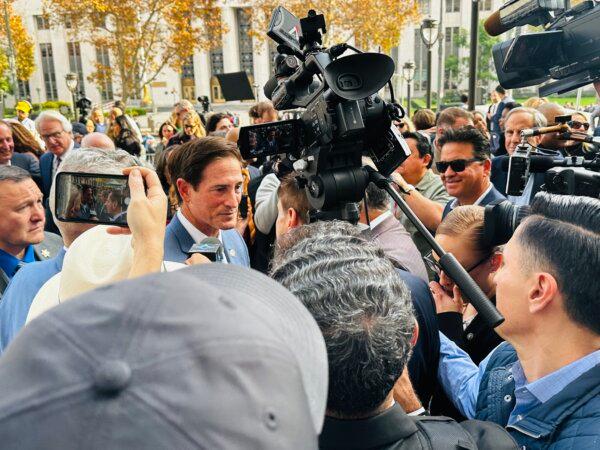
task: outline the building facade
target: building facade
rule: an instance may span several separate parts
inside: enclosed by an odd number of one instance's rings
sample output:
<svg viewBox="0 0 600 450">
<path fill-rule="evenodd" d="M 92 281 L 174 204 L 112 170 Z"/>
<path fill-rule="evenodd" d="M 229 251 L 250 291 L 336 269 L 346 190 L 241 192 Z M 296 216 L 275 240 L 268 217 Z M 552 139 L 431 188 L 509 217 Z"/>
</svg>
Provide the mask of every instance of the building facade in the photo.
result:
<svg viewBox="0 0 600 450">
<path fill-rule="evenodd" d="M 194 100 L 199 96 L 207 96 L 214 102 L 224 101 L 215 75 L 223 73 L 246 71 L 252 85 L 258 85 L 259 98 L 263 99 L 262 87 L 271 75 L 275 45 L 269 40 L 260 41 L 248 35 L 249 19 L 244 11 L 245 2 L 225 1 L 221 9 L 221 18 L 228 31 L 223 37 L 221 46 L 209 52 L 196 52 L 178 73 L 169 68 L 164 69 L 152 85 L 149 94 L 155 107 L 166 107 L 183 98 Z M 71 97 L 65 81 L 66 74 L 72 72 L 78 75 L 78 91 L 91 99 L 94 104 L 106 103 L 119 98 L 120 87 L 116 81 L 107 80 L 99 85 L 88 81 L 88 77 L 93 70 L 96 61 L 106 65 L 111 65 L 111 54 L 105 49 L 92 47 L 89 43 L 73 41 L 67 29 L 51 28 L 42 15 L 42 0 L 17 0 L 13 6 L 22 17 L 29 34 L 33 37 L 36 68 L 30 79 L 18 84 L 18 98 L 28 98 L 35 103 L 56 100 L 70 101 Z M 422 17 L 431 17 L 439 21 L 442 13 L 442 40 L 433 46 L 432 89 L 437 92 L 438 68 L 438 55 L 441 47 L 445 60 L 451 56 L 462 57 L 468 56 L 468 49 L 458 49 L 457 38 L 461 28 L 468 29 L 470 25 L 470 11 L 471 0 L 421 0 Z M 419 24 L 405 27 L 400 44 L 391 51 L 399 69 L 407 61 L 415 61 L 416 69 L 413 85 L 415 95 L 424 95 L 426 76 L 426 48 L 419 37 Z M 444 89 L 466 89 L 466 80 L 448 70 L 443 75 Z M 502 0 L 480 0 L 480 18 L 485 18 L 502 4 Z"/>
</svg>

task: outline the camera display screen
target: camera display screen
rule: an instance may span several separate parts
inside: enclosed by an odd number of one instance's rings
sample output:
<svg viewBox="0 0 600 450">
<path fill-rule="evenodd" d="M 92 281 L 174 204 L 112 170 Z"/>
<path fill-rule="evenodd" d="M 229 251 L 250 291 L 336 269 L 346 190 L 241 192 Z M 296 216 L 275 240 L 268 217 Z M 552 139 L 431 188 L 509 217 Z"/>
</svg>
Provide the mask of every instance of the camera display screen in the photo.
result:
<svg viewBox="0 0 600 450">
<path fill-rule="evenodd" d="M 127 208 L 130 202 L 130 191 L 128 185 L 128 177 L 124 175 L 108 175 L 73 173 L 62 172 L 57 175 L 55 197 L 55 211 L 57 219 L 61 221 L 127 226 Z"/>
<path fill-rule="evenodd" d="M 238 144 L 243 158 L 247 160 L 264 156 L 269 156 L 286 153 L 295 153 L 299 151 L 301 142 L 300 137 L 302 123 L 298 120 L 287 120 L 285 121 L 273 122 L 241 128 Z"/>
</svg>

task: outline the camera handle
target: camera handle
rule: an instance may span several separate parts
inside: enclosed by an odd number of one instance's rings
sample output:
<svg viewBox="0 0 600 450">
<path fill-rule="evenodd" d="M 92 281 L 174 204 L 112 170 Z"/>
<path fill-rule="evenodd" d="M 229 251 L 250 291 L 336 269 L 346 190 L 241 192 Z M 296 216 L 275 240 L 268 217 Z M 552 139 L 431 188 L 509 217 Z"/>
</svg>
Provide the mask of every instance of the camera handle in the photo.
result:
<svg viewBox="0 0 600 450">
<path fill-rule="evenodd" d="M 458 286 L 463 294 L 470 302 L 481 316 L 486 324 L 493 328 L 499 326 L 505 319 L 456 259 L 451 253 L 447 253 L 434 239 L 429 231 L 413 212 L 405 201 L 400 196 L 391 185 L 390 181 L 371 167 L 365 166 L 363 169 L 367 171 L 369 175 L 369 180 L 378 187 L 387 191 L 394 201 L 411 222 L 425 238 L 429 245 L 440 258 L 439 263 L 444 271 Z"/>
</svg>

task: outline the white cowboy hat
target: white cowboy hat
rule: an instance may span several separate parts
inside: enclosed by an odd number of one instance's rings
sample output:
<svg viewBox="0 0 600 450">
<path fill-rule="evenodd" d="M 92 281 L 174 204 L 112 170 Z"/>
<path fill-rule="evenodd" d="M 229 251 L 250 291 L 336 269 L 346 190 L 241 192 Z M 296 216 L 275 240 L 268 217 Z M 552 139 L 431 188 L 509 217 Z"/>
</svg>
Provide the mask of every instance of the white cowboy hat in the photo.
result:
<svg viewBox="0 0 600 450">
<path fill-rule="evenodd" d="M 100 287 L 126 279 L 133 264 L 133 250 L 131 244 L 132 237 L 128 235 L 111 235 L 105 230 L 109 227 L 100 225 L 87 230 L 74 241 L 65 254 L 62 270 L 47 281 L 38 292 L 31 305 L 26 321 L 27 323 L 51 308 L 76 296 Z M 162 271 L 173 271 L 187 266 L 179 263 L 164 262 Z"/>
</svg>

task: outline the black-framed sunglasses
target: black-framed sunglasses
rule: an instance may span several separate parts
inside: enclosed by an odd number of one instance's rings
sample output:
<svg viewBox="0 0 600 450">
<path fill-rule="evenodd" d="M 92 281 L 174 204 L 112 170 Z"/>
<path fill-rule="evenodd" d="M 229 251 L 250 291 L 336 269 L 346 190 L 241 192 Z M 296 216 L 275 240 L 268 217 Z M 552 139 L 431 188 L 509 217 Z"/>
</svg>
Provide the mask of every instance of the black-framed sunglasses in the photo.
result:
<svg viewBox="0 0 600 450">
<path fill-rule="evenodd" d="M 184 127 L 184 129 L 193 129 L 194 127 L 193 125 L 189 124 L 185 124 Z"/>
<path fill-rule="evenodd" d="M 442 269 L 437 260 L 433 256 L 432 251 L 428 252 L 423 258 L 427 266 L 431 271 L 439 276 Z M 471 267 L 469 269 L 465 268 L 465 272 L 469 273 L 488 260 L 493 254 L 488 254 Z"/>
<path fill-rule="evenodd" d="M 482 161 L 481 159 L 477 158 L 473 158 L 469 159 L 458 159 L 450 161 L 440 161 L 436 162 L 436 167 L 439 173 L 445 173 L 449 166 L 455 172 L 461 172 L 465 170 L 467 166 L 475 162 Z"/>
<path fill-rule="evenodd" d="M 582 122 L 574 120 L 570 120 L 572 121 L 568 121 L 567 124 L 570 128 L 582 128 L 587 131 L 589 129 L 590 125 L 590 124 L 586 122 Z"/>
</svg>

